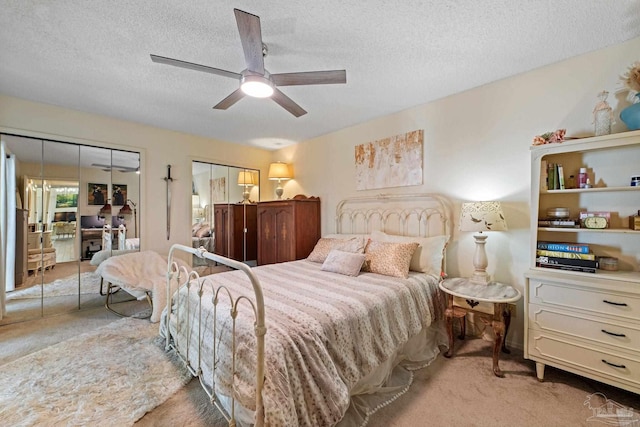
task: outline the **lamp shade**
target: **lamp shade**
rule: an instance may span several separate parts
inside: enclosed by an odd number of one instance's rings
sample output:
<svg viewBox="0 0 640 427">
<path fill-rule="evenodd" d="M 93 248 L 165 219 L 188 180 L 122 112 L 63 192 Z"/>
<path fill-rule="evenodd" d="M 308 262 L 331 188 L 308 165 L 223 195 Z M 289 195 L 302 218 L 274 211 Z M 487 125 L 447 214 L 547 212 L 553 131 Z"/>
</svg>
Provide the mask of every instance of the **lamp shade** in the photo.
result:
<svg viewBox="0 0 640 427">
<path fill-rule="evenodd" d="M 240 171 L 238 175 L 238 185 L 255 185 L 255 183 L 253 177 L 253 173 L 250 171 Z"/>
<path fill-rule="evenodd" d="M 130 215 L 133 213 L 131 208 L 128 203 L 125 202 L 125 203 L 119 212 L 119 215 Z"/>
<path fill-rule="evenodd" d="M 271 163 L 269 168 L 268 175 L 268 179 L 273 180 L 287 180 L 293 178 L 288 164 L 281 162 L 277 162 L 275 163 Z"/>
<path fill-rule="evenodd" d="M 103 205 L 99 211 L 99 214 L 103 215 L 107 214 L 111 214 L 111 209 L 112 211 L 111 204 L 108 202 L 111 200 L 107 200 L 107 202 Z"/>
<path fill-rule="evenodd" d="M 496 231 L 507 231 L 507 225 L 500 203 L 491 201 L 487 202 L 468 202 L 462 204 L 460 219 L 460 231 L 471 232 Z"/>
</svg>

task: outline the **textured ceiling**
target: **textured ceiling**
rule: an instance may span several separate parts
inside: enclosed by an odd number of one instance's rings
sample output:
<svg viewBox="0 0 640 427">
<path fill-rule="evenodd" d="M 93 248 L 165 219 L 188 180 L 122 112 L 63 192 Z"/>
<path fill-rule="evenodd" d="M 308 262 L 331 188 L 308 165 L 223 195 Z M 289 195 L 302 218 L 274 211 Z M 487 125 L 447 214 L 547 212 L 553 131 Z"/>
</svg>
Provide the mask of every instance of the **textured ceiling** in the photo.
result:
<svg viewBox="0 0 640 427">
<path fill-rule="evenodd" d="M 341 129 L 526 71 L 640 36 L 640 1 L 595 0 L 514 0 L 456 1 L 428 0 L 345 2 L 341 0 L 311 1 L 214 1 L 123 0 L 101 1 L 67 0 L 0 0 L 0 93 L 226 141 L 274 149 Z M 264 65 L 272 73 L 337 69 L 347 69 L 347 85 L 282 87 L 282 91 L 309 112 L 297 119 L 271 100 L 245 98 L 224 112 L 210 108 L 238 87 L 237 80 L 151 62 L 150 53 L 237 72 L 246 68 L 232 8 L 237 8 L 260 16 L 263 39 L 270 49 Z"/>
</svg>

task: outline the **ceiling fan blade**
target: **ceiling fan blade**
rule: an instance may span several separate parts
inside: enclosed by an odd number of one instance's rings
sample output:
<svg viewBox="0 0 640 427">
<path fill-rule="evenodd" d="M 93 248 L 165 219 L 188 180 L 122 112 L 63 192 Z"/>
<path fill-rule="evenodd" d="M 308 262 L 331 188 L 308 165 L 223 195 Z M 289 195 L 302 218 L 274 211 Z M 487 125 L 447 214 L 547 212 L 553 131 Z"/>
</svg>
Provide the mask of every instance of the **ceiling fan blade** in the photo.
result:
<svg viewBox="0 0 640 427">
<path fill-rule="evenodd" d="M 121 172 L 132 172 L 137 171 L 138 168 L 134 167 L 124 166 L 113 164 L 108 164 L 92 163 L 91 166 L 100 168 L 104 171 L 111 171 L 115 169 Z"/>
<path fill-rule="evenodd" d="M 296 117 L 299 117 L 307 113 L 305 110 L 292 100 L 279 90 L 276 88 L 274 88 L 274 92 L 271 98 L 286 110 L 292 114 Z"/>
<path fill-rule="evenodd" d="M 233 105 L 245 96 L 244 92 L 239 88 L 233 92 L 228 96 L 213 107 L 214 109 L 225 110 Z"/>
<path fill-rule="evenodd" d="M 226 77 L 234 78 L 239 80 L 242 76 L 238 73 L 197 64 L 179 60 L 160 56 L 151 54 L 151 59 L 153 62 L 160 63 L 193 70 L 205 72 Z"/>
<path fill-rule="evenodd" d="M 238 9 L 234 9 L 237 25 L 241 40 L 247 67 L 248 70 L 254 72 L 264 75 L 265 73 L 264 67 L 263 44 L 261 34 L 260 18 L 258 16 L 242 11 Z"/>
<path fill-rule="evenodd" d="M 346 70 L 330 70 L 328 71 L 300 72 L 290 73 L 271 74 L 271 78 L 277 86 L 307 85 L 326 84 L 342 84 L 346 83 Z"/>
</svg>

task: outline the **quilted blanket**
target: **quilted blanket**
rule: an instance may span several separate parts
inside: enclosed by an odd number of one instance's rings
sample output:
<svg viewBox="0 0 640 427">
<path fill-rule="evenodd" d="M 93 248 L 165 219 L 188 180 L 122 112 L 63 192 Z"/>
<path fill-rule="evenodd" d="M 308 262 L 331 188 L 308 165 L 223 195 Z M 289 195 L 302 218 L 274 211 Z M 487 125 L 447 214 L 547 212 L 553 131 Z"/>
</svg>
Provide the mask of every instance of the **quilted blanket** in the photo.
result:
<svg viewBox="0 0 640 427">
<path fill-rule="evenodd" d="M 263 394 L 266 426 L 331 426 L 340 421 L 349 406 L 350 392 L 355 384 L 390 357 L 411 338 L 442 316 L 442 305 L 435 276 L 413 272 L 408 279 L 397 278 L 368 273 L 353 277 L 322 271 L 319 264 L 304 260 L 253 268 L 264 292 L 267 333 L 265 339 L 265 381 Z M 236 372 L 234 385 L 230 382 L 231 362 L 231 321 L 229 317 L 229 302 L 224 291 L 218 295 L 215 360 L 213 349 L 213 330 L 212 289 L 225 286 L 232 294 L 252 296 L 253 292 L 247 277 L 241 272 L 236 271 L 204 277 L 203 315 L 204 345 L 201 361 L 204 382 L 210 387 L 214 381 L 216 392 L 228 396 L 233 395 L 242 406 L 251 410 L 255 410 L 255 341 L 253 329 L 254 318 L 249 303 L 241 302 L 236 327 Z M 190 290 L 182 289 L 179 298 L 174 299 L 173 313 L 197 319 L 198 286 L 191 286 Z M 182 325 L 176 343 L 184 355 L 189 348 L 191 364 L 198 369 L 197 347 L 198 325 L 194 320 L 189 331 Z M 212 373 L 213 363 L 216 367 L 215 378 Z M 171 328 L 175 335 L 176 326 L 173 322 Z"/>
</svg>

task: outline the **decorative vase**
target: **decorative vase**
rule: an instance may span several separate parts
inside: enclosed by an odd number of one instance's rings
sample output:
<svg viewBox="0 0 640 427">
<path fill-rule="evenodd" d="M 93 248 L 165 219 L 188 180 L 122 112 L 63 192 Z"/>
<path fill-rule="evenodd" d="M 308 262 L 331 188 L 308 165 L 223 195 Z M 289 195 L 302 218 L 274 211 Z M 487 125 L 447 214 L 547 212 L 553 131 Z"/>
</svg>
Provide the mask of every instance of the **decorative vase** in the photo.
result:
<svg viewBox="0 0 640 427">
<path fill-rule="evenodd" d="M 636 101 L 635 103 L 625 108 L 621 111 L 620 116 L 621 120 L 625 123 L 629 130 L 636 130 L 640 129 L 640 93 L 635 95 Z"/>
<path fill-rule="evenodd" d="M 608 91 L 603 91 L 598 94 L 599 101 L 596 105 L 593 111 L 595 130 L 595 136 L 607 135 L 611 133 L 611 125 L 614 123 L 613 118 L 613 110 L 607 102 L 606 100 L 608 95 Z"/>
</svg>

